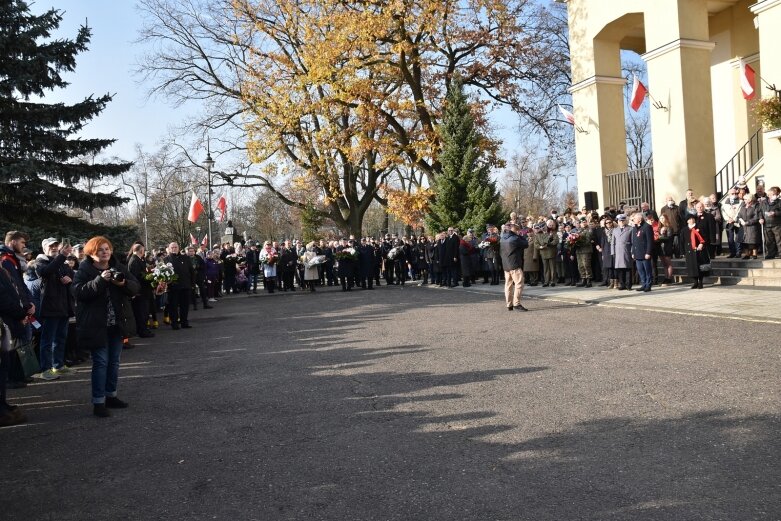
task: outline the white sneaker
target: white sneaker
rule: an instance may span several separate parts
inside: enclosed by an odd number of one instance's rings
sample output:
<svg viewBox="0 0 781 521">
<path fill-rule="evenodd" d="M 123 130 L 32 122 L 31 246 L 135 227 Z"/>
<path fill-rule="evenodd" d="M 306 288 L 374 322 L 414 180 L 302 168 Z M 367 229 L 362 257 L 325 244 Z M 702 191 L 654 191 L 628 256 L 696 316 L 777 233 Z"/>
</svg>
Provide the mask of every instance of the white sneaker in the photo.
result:
<svg viewBox="0 0 781 521">
<path fill-rule="evenodd" d="M 209 301 L 207 302 L 217 302 L 217 299 L 213 298 L 211 298 L 207 300 Z"/>
</svg>

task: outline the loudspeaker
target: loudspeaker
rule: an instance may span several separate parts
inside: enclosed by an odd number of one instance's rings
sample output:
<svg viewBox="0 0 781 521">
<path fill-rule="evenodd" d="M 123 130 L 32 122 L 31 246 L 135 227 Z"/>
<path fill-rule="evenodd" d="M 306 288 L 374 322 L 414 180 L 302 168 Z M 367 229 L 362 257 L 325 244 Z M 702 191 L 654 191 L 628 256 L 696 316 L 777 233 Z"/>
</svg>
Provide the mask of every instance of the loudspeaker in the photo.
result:
<svg viewBox="0 0 781 521">
<path fill-rule="evenodd" d="M 592 191 L 584 193 L 585 203 L 586 208 L 591 211 L 595 210 L 599 210 L 598 196 L 597 192 Z"/>
</svg>

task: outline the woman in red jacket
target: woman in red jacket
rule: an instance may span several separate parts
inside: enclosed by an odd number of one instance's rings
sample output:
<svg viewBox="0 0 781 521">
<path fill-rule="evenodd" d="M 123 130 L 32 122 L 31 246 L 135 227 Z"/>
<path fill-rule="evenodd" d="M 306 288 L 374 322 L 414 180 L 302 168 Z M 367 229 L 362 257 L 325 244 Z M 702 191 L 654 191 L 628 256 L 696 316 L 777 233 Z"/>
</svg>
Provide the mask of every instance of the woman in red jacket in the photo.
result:
<svg viewBox="0 0 781 521">
<path fill-rule="evenodd" d="M 702 289 L 705 274 L 710 271 L 710 257 L 708 253 L 708 243 L 704 235 L 696 228 L 697 218 L 695 215 L 688 215 L 687 222 L 688 229 L 683 233 L 685 242 L 685 258 L 688 275 L 695 279 L 690 289 Z"/>
</svg>

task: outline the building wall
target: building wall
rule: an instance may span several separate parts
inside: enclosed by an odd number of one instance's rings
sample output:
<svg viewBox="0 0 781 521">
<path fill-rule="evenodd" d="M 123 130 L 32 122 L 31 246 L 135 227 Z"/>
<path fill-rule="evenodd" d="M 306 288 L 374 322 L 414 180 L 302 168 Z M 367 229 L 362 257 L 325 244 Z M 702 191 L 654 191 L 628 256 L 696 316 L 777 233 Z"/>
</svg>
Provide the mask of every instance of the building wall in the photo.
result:
<svg viewBox="0 0 781 521">
<path fill-rule="evenodd" d="M 620 49 L 632 49 L 642 53 L 648 65 L 650 91 L 668 110 L 650 109 L 656 185 L 656 206 L 660 205 L 667 192 L 680 197 L 689 186 L 699 193 L 712 193 L 716 171 L 728 161 L 759 127 L 751 113 L 751 104 L 743 99 L 740 88 L 738 58 L 742 57 L 767 80 L 781 85 L 781 0 L 740 0 L 719 13 L 709 15 L 707 0 L 624 0 L 617 2 L 598 0 L 569 0 L 570 38 L 573 74 L 573 104 L 577 122 L 586 132 L 576 134 L 578 182 L 582 204 L 584 191 L 597 191 L 601 203 L 606 199 L 605 175 L 626 169 L 625 149 L 624 106 L 621 90 Z M 765 138 L 765 157 L 762 173 L 770 183 L 781 184 L 781 140 Z M 761 88 L 762 96 L 773 95 L 768 89 Z M 759 22 L 759 30 L 755 26 L 755 14 Z"/>
</svg>

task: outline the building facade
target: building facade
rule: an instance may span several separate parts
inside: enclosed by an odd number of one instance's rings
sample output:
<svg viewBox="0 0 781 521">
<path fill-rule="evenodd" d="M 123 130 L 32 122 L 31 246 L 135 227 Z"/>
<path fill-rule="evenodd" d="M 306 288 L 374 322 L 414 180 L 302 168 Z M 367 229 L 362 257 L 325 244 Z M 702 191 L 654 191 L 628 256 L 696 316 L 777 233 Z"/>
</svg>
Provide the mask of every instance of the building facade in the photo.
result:
<svg viewBox="0 0 781 521">
<path fill-rule="evenodd" d="M 572 95 L 576 126 L 577 176 L 582 205 L 587 192 L 595 192 L 601 206 L 619 203 L 618 199 L 654 198 L 653 204 L 660 207 L 668 193 L 679 202 L 690 187 L 697 196 L 726 191 L 742 174 L 752 188 L 759 179 L 769 186 L 781 184 L 781 141 L 774 133 L 762 131 L 751 110 L 756 99 L 778 95 L 766 87 L 763 79 L 781 89 L 781 0 L 567 0 L 572 70 Z M 649 90 L 655 104 L 650 107 L 653 176 L 651 197 L 644 182 L 646 173 L 627 172 L 624 88 L 628 80 L 622 76 L 620 51 L 635 50 L 647 64 Z M 744 100 L 740 79 L 740 59 L 756 70 L 755 100 Z"/>
</svg>

